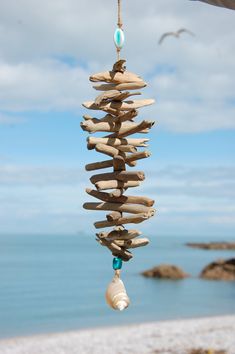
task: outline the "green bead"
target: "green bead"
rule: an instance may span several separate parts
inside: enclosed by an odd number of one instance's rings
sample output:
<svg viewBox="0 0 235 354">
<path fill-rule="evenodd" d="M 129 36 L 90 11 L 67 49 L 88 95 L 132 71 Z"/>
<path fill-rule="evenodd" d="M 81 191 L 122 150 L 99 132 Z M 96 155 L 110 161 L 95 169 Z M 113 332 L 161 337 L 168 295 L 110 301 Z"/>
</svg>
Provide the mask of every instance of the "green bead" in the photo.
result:
<svg viewBox="0 0 235 354">
<path fill-rule="evenodd" d="M 113 260 L 113 268 L 114 270 L 118 270 L 122 268 L 122 259 L 118 257 L 115 257 Z"/>
<path fill-rule="evenodd" d="M 117 48 L 121 49 L 123 47 L 125 40 L 125 38 L 123 30 L 121 28 L 117 28 L 115 31 L 114 36 L 114 41 Z"/>
</svg>

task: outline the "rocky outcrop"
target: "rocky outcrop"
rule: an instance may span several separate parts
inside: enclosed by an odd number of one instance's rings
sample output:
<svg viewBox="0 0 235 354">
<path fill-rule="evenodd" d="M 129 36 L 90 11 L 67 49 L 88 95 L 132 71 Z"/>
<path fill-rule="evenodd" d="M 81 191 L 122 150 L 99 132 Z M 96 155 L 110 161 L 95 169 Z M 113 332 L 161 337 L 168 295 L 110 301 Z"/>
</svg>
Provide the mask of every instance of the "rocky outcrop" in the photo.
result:
<svg viewBox="0 0 235 354">
<path fill-rule="evenodd" d="M 207 265 L 202 271 L 200 277 L 206 279 L 217 280 L 234 281 L 235 279 L 235 258 L 234 258 L 226 260 L 220 259 Z"/>
<path fill-rule="evenodd" d="M 162 264 L 160 265 L 155 267 L 151 269 L 145 271 L 140 274 L 144 275 L 142 276 L 155 278 L 170 279 L 175 280 L 182 279 L 186 278 L 188 275 L 180 268 L 176 266 L 167 264 Z"/>
<path fill-rule="evenodd" d="M 234 250 L 235 248 L 235 242 L 211 242 L 209 243 L 186 243 L 187 246 L 194 248 L 196 248 L 208 250 Z"/>
</svg>

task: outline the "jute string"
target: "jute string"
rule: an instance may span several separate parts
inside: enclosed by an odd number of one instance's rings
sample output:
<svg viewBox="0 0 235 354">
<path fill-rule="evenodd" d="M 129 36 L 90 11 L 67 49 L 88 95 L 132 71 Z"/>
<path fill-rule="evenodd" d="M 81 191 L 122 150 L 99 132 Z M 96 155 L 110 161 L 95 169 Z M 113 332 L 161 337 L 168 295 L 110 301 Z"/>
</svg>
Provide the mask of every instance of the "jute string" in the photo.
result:
<svg viewBox="0 0 235 354">
<path fill-rule="evenodd" d="M 118 0 L 118 22 L 117 24 L 120 29 L 122 29 L 123 23 L 122 24 L 121 13 L 121 0 Z M 117 48 L 117 60 L 120 60 L 120 53 L 121 49 Z"/>
</svg>

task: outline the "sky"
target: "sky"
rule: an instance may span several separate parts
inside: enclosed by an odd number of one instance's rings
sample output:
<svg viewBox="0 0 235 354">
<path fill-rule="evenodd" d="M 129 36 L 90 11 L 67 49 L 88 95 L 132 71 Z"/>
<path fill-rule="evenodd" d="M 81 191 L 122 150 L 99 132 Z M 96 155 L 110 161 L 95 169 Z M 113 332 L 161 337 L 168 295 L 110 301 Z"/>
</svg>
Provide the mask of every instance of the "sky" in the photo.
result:
<svg viewBox="0 0 235 354">
<path fill-rule="evenodd" d="M 102 160 L 102 155 L 85 149 L 87 134 L 80 129 L 83 114 L 89 113 L 82 106 L 82 102 L 94 99 L 97 94 L 89 81 L 89 76 L 96 72 L 110 70 L 116 58 L 113 36 L 117 20 L 117 0 L 95 0 L 40 0 L 1 0 L 0 5 L 0 233 L 55 234 L 62 233 L 76 234 L 80 232 L 95 233 L 93 222 L 106 218 L 103 212 L 91 212 L 83 210 L 82 203 L 92 200 L 83 190 L 90 186 L 90 174 L 83 169 L 86 163 Z M 149 135 L 150 141 L 151 158 L 139 161 L 137 169 L 145 171 L 146 179 L 138 189 L 132 190 L 130 194 L 150 196 L 156 200 L 156 216 L 138 227 L 147 235 L 183 235 L 203 237 L 212 234 L 223 239 L 234 235 L 235 227 L 235 27 L 235 12 L 196 1 L 182 0 L 149 0 L 145 1 L 123 0 L 123 18 L 126 41 L 121 57 L 127 60 L 127 69 L 138 74 L 148 82 L 148 87 L 143 90 L 143 98 L 155 98 L 156 104 L 141 110 L 139 117 L 157 121 Z M 182 34 L 180 40 L 169 36 L 160 47 L 157 40 L 164 32 L 175 31 L 182 27 L 191 30 L 195 35 Z"/>
</svg>

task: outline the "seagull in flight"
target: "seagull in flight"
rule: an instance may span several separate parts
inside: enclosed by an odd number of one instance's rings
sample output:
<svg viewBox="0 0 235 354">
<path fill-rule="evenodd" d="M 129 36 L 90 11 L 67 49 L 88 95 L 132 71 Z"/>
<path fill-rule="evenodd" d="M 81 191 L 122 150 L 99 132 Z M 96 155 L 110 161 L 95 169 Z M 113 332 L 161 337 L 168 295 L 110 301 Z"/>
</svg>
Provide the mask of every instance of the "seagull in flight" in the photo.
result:
<svg viewBox="0 0 235 354">
<path fill-rule="evenodd" d="M 177 38 L 179 38 L 182 33 L 187 33 L 191 35 L 191 36 L 195 36 L 196 35 L 192 32 L 184 28 L 182 28 L 175 32 L 167 32 L 163 34 L 160 38 L 158 43 L 159 45 L 163 42 L 165 38 L 169 36 L 173 36 Z"/>
</svg>

